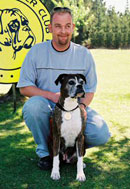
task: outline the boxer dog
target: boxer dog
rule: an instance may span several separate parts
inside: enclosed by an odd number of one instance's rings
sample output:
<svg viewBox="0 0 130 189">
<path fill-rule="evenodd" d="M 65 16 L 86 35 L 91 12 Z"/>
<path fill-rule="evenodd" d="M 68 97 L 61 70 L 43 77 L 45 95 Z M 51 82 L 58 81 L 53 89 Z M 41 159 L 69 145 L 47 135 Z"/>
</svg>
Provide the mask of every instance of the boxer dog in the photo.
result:
<svg viewBox="0 0 130 189">
<path fill-rule="evenodd" d="M 64 161 L 65 159 L 67 163 L 68 162 L 70 161 L 69 156 L 69 150 L 73 155 L 74 150 L 77 154 L 77 175 L 76 179 L 79 181 L 85 181 L 86 179 L 83 169 L 83 157 L 85 153 L 84 142 L 84 133 L 86 122 L 85 118 L 84 118 L 82 110 L 80 109 L 79 102 L 79 98 L 83 98 L 85 95 L 84 86 L 82 86 L 86 83 L 86 79 L 84 75 L 80 74 L 61 74 L 55 81 L 56 85 L 61 84 L 61 86 L 60 91 L 61 95 L 53 113 L 52 121 L 53 153 L 53 166 L 51 174 L 51 178 L 54 180 L 59 180 L 60 178 L 59 165 L 60 161 L 59 159 L 59 155 L 62 155 Z"/>
</svg>

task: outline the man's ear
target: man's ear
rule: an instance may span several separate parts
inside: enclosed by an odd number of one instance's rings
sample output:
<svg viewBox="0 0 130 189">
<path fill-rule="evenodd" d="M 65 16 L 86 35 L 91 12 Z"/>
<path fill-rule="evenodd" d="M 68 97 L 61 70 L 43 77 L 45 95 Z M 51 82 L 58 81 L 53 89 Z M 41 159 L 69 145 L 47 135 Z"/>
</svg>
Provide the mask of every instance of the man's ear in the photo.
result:
<svg viewBox="0 0 130 189">
<path fill-rule="evenodd" d="M 74 22 L 73 25 L 73 31 L 74 33 L 75 26 Z"/>
<path fill-rule="evenodd" d="M 48 28 L 51 34 L 52 32 L 52 25 L 51 22 L 48 26 Z"/>
</svg>

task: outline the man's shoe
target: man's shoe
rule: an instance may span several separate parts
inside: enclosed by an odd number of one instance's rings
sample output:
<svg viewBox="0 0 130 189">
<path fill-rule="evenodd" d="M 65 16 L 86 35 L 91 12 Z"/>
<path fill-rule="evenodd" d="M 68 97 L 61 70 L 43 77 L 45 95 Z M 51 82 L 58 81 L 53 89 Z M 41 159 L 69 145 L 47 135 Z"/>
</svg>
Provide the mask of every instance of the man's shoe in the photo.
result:
<svg viewBox="0 0 130 189">
<path fill-rule="evenodd" d="M 45 156 L 47 157 L 40 158 L 39 162 L 38 163 L 38 167 L 43 170 L 50 170 L 52 167 L 52 161 L 50 157 L 51 156 Z"/>
</svg>

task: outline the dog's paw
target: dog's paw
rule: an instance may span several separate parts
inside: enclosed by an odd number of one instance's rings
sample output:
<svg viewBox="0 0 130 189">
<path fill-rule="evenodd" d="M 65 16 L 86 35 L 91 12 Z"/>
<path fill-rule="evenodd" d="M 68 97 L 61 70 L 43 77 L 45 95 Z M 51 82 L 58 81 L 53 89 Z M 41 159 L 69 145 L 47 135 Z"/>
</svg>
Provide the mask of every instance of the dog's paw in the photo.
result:
<svg viewBox="0 0 130 189">
<path fill-rule="evenodd" d="M 85 174 L 83 173 L 79 173 L 78 175 L 77 173 L 77 178 L 75 179 L 81 182 L 84 182 L 86 179 Z"/>
<path fill-rule="evenodd" d="M 51 174 L 51 178 L 54 180 L 59 180 L 60 178 L 60 173 L 58 172 L 52 172 Z"/>
</svg>

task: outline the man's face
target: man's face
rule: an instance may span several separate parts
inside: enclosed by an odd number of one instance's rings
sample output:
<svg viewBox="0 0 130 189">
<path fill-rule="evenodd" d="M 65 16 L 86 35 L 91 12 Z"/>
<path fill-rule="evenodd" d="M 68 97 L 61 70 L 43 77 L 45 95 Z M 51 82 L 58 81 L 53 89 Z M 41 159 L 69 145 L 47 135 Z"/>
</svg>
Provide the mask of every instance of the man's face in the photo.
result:
<svg viewBox="0 0 130 189">
<path fill-rule="evenodd" d="M 54 47 L 59 48 L 61 48 L 68 47 L 70 43 L 71 37 L 72 39 L 72 34 L 74 30 L 74 26 L 75 26 L 72 22 L 72 18 L 70 14 L 68 13 L 55 13 L 53 17 L 52 22 L 49 26 L 49 29 L 52 34 L 53 38 L 53 43 Z"/>
</svg>

